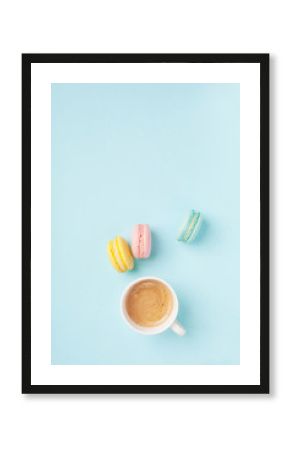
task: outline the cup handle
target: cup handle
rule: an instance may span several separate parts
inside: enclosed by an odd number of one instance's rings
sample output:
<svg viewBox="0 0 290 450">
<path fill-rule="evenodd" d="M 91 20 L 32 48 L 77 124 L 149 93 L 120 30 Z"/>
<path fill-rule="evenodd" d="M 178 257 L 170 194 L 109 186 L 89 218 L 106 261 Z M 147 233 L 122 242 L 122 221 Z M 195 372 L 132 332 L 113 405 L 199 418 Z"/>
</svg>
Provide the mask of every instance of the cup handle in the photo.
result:
<svg viewBox="0 0 290 450">
<path fill-rule="evenodd" d="M 171 328 L 172 332 L 173 331 L 180 336 L 184 336 L 186 332 L 186 331 L 182 325 L 176 320 L 172 325 Z"/>
</svg>

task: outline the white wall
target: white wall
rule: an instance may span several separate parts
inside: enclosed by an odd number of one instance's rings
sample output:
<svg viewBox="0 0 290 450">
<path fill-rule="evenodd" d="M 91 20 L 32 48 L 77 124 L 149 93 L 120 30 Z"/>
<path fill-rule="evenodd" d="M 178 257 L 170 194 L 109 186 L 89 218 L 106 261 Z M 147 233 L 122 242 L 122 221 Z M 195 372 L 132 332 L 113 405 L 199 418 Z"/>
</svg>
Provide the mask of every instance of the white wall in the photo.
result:
<svg viewBox="0 0 290 450">
<path fill-rule="evenodd" d="M 46 2 L 25 0 L 1 2 L 0 50 L 1 63 L 0 78 L 0 199 L 1 203 L 0 240 L 0 300 L 1 304 L 0 325 L 1 360 L 0 377 L 0 410 L 3 414 L 1 421 L 0 446 L 4 449 L 69 449 L 114 448 L 139 449 L 165 447 L 172 449 L 180 445 L 202 449 L 288 448 L 290 442 L 288 430 L 289 416 L 288 412 L 290 367 L 289 358 L 290 326 L 289 252 L 290 218 L 289 207 L 290 179 L 289 120 L 290 84 L 289 34 L 287 0 L 261 1 L 245 0 L 237 2 L 231 0 L 171 1 L 148 0 L 141 3 L 133 0 L 113 1 L 69 1 L 51 0 Z M 271 52 L 271 151 L 272 199 L 271 222 L 272 239 L 271 250 L 272 281 L 271 396 L 156 396 L 25 396 L 20 394 L 20 304 L 21 292 L 20 269 L 20 220 L 21 78 L 21 52 Z M 279 437 L 284 442 L 277 446 Z"/>
</svg>

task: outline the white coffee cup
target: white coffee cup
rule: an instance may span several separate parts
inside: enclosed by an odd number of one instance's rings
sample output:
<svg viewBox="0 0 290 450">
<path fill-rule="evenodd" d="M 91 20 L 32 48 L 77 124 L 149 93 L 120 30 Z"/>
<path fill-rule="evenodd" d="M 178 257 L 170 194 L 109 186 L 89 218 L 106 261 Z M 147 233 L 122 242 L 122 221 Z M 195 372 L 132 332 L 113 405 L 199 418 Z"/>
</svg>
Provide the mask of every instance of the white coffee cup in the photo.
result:
<svg viewBox="0 0 290 450">
<path fill-rule="evenodd" d="M 177 295 L 171 286 L 165 281 L 159 278 L 155 277 L 143 277 L 134 281 L 127 286 L 123 292 L 121 298 L 121 313 L 124 320 L 132 329 L 142 334 L 147 335 L 152 335 L 159 334 L 165 331 L 170 328 L 173 331 L 180 336 L 184 335 L 186 331 L 183 327 L 177 320 L 178 311 L 179 307 Z M 126 306 L 126 302 L 128 294 L 131 288 L 135 285 L 146 280 L 154 280 L 164 284 L 171 293 L 173 302 L 173 307 L 171 313 L 167 319 L 159 325 L 154 327 L 149 327 L 141 326 L 137 324 L 132 320 L 128 314 Z"/>
</svg>

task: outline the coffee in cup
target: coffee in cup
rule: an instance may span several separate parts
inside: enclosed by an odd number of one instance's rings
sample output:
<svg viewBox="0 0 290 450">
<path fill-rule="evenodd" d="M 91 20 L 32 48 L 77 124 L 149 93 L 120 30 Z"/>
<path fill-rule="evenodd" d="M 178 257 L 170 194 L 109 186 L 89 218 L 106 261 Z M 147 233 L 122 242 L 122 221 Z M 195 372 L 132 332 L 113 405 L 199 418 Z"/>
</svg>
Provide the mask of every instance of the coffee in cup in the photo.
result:
<svg viewBox="0 0 290 450">
<path fill-rule="evenodd" d="M 171 292 L 165 284 L 157 280 L 151 279 L 146 279 L 140 281 L 132 286 L 127 295 L 125 307 L 129 317 L 136 324 L 143 327 L 155 327 L 160 325 L 167 320 L 171 314 L 173 307 L 173 297 Z"/>
<path fill-rule="evenodd" d="M 176 294 L 172 287 L 165 281 L 156 277 L 144 277 L 134 281 L 125 288 L 121 297 L 121 310 L 122 316 L 126 323 L 133 329 L 141 334 L 150 335 L 158 334 L 163 332 L 170 328 L 176 333 L 181 336 L 185 335 L 185 330 L 181 324 L 177 321 L 178 307 L 178 299 Z"/>
</svg>

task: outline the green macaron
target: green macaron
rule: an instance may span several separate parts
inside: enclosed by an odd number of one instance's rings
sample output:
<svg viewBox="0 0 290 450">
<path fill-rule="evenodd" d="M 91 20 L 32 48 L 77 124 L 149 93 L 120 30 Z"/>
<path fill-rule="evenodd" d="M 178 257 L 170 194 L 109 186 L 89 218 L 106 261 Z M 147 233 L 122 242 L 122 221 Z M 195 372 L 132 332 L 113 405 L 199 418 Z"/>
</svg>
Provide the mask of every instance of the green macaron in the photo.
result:
<svg viewBox="0 0 290 450">
<path fill-rule="evenodd" d="M 177 239 L 179 241 L 190 243 L 191 242 L 195 239 L 200 229 L 202 221 L 202 217 L 200 213 L 193 210 L 191 210 L 179 231 L 179 233 Z"/>
</svg>

